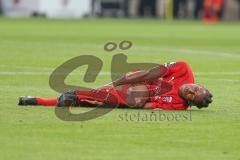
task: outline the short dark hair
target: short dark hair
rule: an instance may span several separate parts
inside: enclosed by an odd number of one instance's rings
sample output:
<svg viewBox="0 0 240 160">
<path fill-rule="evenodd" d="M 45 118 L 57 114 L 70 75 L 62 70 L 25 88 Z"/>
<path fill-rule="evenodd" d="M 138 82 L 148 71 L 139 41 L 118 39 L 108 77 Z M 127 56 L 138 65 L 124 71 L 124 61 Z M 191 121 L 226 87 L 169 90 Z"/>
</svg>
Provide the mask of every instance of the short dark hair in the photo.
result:
<svg viewBox="0 0 240 160">
<path fill-rule="evenodd" d="M 201 109 L 202 108 L 207 108 L 208 107 L 210 103 L 212 103 L 213 100 L 212 99 L 213 95 L 206 89 L 206 93 L 202 101 L 196 104 L 197 108 Z"/>
</svg>

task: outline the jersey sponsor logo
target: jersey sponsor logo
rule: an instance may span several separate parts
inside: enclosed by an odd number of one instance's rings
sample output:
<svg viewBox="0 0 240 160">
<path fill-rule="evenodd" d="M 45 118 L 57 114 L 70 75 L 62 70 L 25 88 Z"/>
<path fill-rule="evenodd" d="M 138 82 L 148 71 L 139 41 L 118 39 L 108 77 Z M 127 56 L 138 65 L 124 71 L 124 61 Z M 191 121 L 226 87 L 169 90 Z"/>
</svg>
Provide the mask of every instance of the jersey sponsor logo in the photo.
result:
<svg viewBox="0 0 240 160">
<path fill-rule="evenodd" d="M 170 96 L 166 96 L 168 97 L 163 97 L 163 101 L 166 102 L 172 102 L 173 98 Z"/>
<path fill-rule="evenodd" d="M 177 63 L 175 62 L 167 62 L 169 63 L 165 63 L 164 65 L 167 69 L 168 68 L 175 65 Z"/>
</svg>

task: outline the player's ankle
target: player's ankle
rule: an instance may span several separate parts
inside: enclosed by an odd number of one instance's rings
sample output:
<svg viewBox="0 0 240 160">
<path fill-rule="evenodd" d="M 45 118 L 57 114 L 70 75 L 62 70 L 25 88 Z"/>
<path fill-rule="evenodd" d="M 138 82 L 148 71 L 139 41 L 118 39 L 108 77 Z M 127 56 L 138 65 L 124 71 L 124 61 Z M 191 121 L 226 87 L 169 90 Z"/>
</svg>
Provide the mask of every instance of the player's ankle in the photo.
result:
<svg viewBox="0 0 240 160">
<path fill-rule="evenodd" d="M 19 99 L 19 103 L 17 104 L 22 106 L 23 105 L 37 105 L 37 101 L 35 97 L 31 96 L 21 96 Z"/>
</svg>

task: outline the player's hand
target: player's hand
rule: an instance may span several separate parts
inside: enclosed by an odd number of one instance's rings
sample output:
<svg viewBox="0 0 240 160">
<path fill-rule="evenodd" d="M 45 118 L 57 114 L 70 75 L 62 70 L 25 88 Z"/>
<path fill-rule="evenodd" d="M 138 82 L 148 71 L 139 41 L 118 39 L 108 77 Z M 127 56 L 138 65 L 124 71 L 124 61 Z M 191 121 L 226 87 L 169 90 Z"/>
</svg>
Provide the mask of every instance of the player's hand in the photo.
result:
<svg viewBox="0 0 240 160">
<path fill-rule="evenodd" d="M 115 87 L 113 85 L 112 83 L 109 84 L 107 84 L 101 87 L 96 89 L 97 90 L 103 90 L 101 89 L 105 90 L 109 90 Z"/>
<path fill-rule="evenodd" d="M 105 103 L 102 102 L 90 100 L 81 100 L 81 102 L 85 102 L 91 104 L 92 105 L 101 106 Z"/>
</svg>

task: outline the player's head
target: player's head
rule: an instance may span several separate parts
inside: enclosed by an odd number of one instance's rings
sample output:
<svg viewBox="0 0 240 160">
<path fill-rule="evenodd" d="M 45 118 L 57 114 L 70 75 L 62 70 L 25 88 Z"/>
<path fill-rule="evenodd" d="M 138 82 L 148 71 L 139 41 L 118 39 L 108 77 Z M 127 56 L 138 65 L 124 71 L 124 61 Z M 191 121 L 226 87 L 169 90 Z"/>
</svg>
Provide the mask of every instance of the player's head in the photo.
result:
<svg viewBox="0 0 240 160">
<path fill-rule="evenodd" d="M 208 107 L 208 106 L 212 101 L 212 95 L 207 89 L 200 85 L 196 84 L 185 84 L 180 87 L 179 92 L 180 97 L 187 101 L 188 104 L 191 105 L 197 106 L 199 108 Z"/>
</svg>

